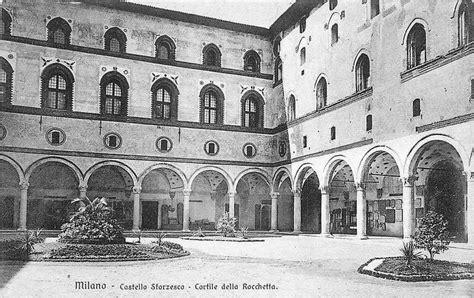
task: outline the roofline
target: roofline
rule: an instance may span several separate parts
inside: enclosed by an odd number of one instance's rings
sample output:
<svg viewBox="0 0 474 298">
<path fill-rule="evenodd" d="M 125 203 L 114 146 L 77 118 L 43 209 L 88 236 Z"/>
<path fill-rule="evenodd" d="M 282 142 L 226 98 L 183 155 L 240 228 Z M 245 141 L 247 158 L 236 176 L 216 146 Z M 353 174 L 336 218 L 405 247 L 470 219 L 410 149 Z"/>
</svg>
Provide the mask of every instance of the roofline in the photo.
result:
<svg viewBox="0 0 474 298">
<path fill-rule="evenodd" d="M 269 29 L 271 38 L 272 37 L 276 36 L 278 33 L 287 29 L 291 26 L 296 23 L 304 16 L 309 14 L 312 9 L 325 3 L 328 0 L 297 0 L 271 25 Z"/>
<path fill-rule="evenodd" d="M 209 17 L 160 8 L 150 6 L 146 5 L 127 2 L 123 0 L 80 0 L 78 2 L 121 10 L 136 13 L 185 22 L 233 31 L 252 34 L 264 37 L 268 37 L 271 35 L 269 29 L 262 27 L 227 21 Z"/>
</svg>

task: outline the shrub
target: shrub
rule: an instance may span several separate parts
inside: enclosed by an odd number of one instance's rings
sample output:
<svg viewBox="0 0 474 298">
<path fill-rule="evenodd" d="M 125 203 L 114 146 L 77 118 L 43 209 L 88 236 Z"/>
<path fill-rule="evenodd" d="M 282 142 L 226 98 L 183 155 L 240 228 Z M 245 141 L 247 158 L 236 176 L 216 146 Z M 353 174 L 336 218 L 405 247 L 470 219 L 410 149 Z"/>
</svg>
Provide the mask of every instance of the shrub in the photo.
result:
<svg viewBox="0 0 474 298">
<path fill-rule="evenodd" d="M 167 248 L 171 250 L 182 251 L 184 250 L 182 246 L 179 244 L 172 242 L 167 241 L 163 241 L 161 245 L 161 247 L 163 247 Z"/>
<path fill-rule="evenodd" d="M 248 239 L 248 227 L 244 226 L 240 228 L 240 232 L 239 237 L 243 238 L 244 239 Z"/>
<path fill-rule="evenodd" d="M 76 259 L 99 258 L 97 257 L 106 258 L 138 258 L 149 257 L 146 253 L 140 250 L 136 245 L 126 244 L 95 245 L 85 244 L 66 244 L 66 246 L 51 250 L 50 257 L 52 259 Z"/>
<path fill-rule="evenodd" d="M 403 247 L 399 250 L 402 252 L 406 262 L 406 267 L 412 267 L 412 262 L 413 260 L 421 255 L 421 252 L 414 251 L 416 250 L 416 248 L 413 240 L 411 239 L 409 242 L 403 243 Z"/>
<path fill-rule="evenodd" d="M 442 215 L 437 213 L 434 211 L 428 211 L 425 216 L 420 219 L 416 229 L 414 238 L 415 242 L 415 247 L 428 251 L 431 262 L 434 258 L 434 255 L 447 250 L 450 242 L 448 227 L 448 221 L 444 219 Z"/>
<path fill-rule="evenodd" d="M 237 219 L 233 217 L 227 212 L 226 212 L 218 219 L 217 230 L 221 233 L 222 233 L 225 238 L 229 235 L 234 236 L 236 223 L 237 223 Z"/>
<path fill-rule="evenodd" d="M 202 227 L 199 227 L 197 231 L 193 233 L 193 235 L 191 236 L 196 237 L 205 237 L 205 235 L 202 229 Z"/>
<path fill-rule="evenodd" d="M 36 244 L 44 242 L 44 239 L 41 235 L 41 230 L 29 231 L 28 230 L 20 237 L 6 240 L 1 242 L 0 248 L 2 257 L 6 259 L 15 260 L 27 260 L 29 255 L 35 251 L 34 247 Z"/>
<path fill-rule="evenodd" d="M 97 198 L 91 201 L 86 197 L 73 200 L 72 203 L 80 202 L 84 203 L 84 206 L 79 207 L 78 211 L 71 217 L 70 221 L 61 227 L 62 232 L 58 235 L 61 242 L 68 242 L 90 244 L 102 244 L 125 243 L 125 239 L 123 235 L 123 228 L 119 226 L 116 220 L 112 218 L 112 212 L 111 208 L 107 207 L 107 203 L 105 198 Z"/>
</svg>

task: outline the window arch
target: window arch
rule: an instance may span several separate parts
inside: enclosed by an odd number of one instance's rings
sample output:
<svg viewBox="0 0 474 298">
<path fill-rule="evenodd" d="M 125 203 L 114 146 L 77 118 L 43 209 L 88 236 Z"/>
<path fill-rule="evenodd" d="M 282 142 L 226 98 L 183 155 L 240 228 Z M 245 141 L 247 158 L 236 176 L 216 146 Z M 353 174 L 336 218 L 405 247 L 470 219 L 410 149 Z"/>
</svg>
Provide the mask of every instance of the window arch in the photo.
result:
<svg viewBox="0 0 474 298">
<path fill-rule="evenodd" d="M 426 32 L 424 26 L 417 22 L 411 29 L 407 37 L 407 69 L 410 69 L 419 65 L 423 64 L 426 60 Z"/>
<path fill-rule="evenodd" d="M 63 65 L 58 63 L 55 63 L 45 68 L 42 73 L 41 78 L 41 85 L 42 89 L 41 96 L 42 96 L 41 105 L 43 108 L 63 110 L 72 110 L 72 99 L 73 91 L 74 77 L 70 70 Z"/>
<path fill-rule="evenodd" d="M 100 91 L 101 99 L 101 114 L 107 115 L 120 116 L 127 116 L 128 100 L 128 93 L 129 85 L 125 77 L 116 71 L 112 71 L 104 75 L 101 80 L 100 84 L 101 92 Z"/>
<path fill-rule="evenodd" d="M 254 91 L 250 91 L 243 95 L 241 100 L 242 108 L 242 126 L 246 127 L 255 128 L 262 128 L 264 123 L 264 101 L 260 94 Z"/>
<path fill-rule="evenodd" d="M 13 77 L 13 70 L 10 64 L 2 57 L 0 57 L 0 105 L 5 104 L 11 104 L 12 85 Z"/>
<path fill-rule="evenodd" d="M 105 50 L 111 51 L 114 52 L 125 53 L 126 51 L 126 46 L 127 38 L 124 32 L 118 28 L 114 27 L 107 30 L 104 35 L 104 44 Z"/>
<path fill-rule="evenodd" d="M 338 24 L 333 24 L 333 26 L 331 28 L 331 45 L 332 45 L 338 42 L 339 38 L 338 31 Z"/>
<path fill-rule="evenodd" d="M 177 120 L 177 104 L 179 92 L 175 84 L 174 84 L 168 79 L 161 79 L 156 81 L 153 85 L 151 89 L 152 95 L 152 117 L 156 119 L 171 120 Z"/>
<path fill-rule="evenodd" d="M 370 4 L 371 6 L 371 18 L 373 18 L 378 15 L 379 15 L 380 11 L 380 5 L 379 0 L 371 0 Z"/>
<path fill-rule="evenodd" d="M 325 78 L 321 77 L 317 83 L 316 88 L 316 110 L 319 110 L 325 107 L 327 103 L 327 82 Z"/>
<path fill-rule="evenodd" d="M 421 102 L 419 98 L 416 98 L 412 103 L 412 116 L 415 117 L 421 116 Z"/>
<path fill-rule="evenodd" d="M 332 10 L 337 6 L 338 2 L 337 0 L 329 0 L 329 9 Z"/>
<path fill-rule="evenodd" d="M 464 1 L 459 5 L 458 18 L 458 33 L 459 37 L 458 40 L 459 46 L 465 45 L 473 40 L 473 34 L 474 36 L 472 21 L 473 16 L 472 13 L 473 6 L 471 1 Z"/>
<path fill-rule="evenodd" d="M 296 119 L 296 100 L 294 96 L 295 95 L 291 95 L 289 99 L 288 108 L 288 121 L 291 121 Z"/>
<path fill-rule="evenodd" d="M 47 24 L 48 34 L 48 42 L 65 45 L 69 45 L 70 43 L 71 28 L 69 24 L 63 19 L 59 17 L 57 17 L 53 19 Z"/>
<path fill-rule="evenodd" d="M 277 36 L 274 41 L 273 44 L 273 54 L 277 57 L 281 56 L 280 55 L 281 47 L 281 37 L 279 36 Z"/>
<path fill-rule="evenodd" d="M 175 56 L 176 48 L 175 44 L 171 38 L 165 35 L 163 35 L 158 38 L 155 43 L 155 55 L 157 58 L 169 60 L 175 60 Z"/>
<path fill-rule="evenodd" d="M 304 46 L 302 49 L 301 47 L 300 54 L 300 66 L 304 65 L 306 61 L 306 49 Z"/>
<path fill-rule="evenodd" d="M 10 15 L 6 10 L 2 8 L 2 16 L 0 22 L 0 35 L 11 35 L 11 24 L 12 20 Z"/>
<path fill-rule="evenodd" d="M 370 62 L 368 56 L 365 54 L 361 54 L 358 59 L 356 65 L 356 92 L 358 92 L 366 89 L 369 88 L 370 68 Z"/>
<path fill-rule="evenodd" d="M 275 79 L 275 83 L 278 83 L 282 81 L 282 69 L 283 71 L 282 61 L 278 56 L 277 59 L 275 61 L 275 68 L 274 72 Z"/>
<path fill-rule="evenodd" d="M 209 66 L 215 66 L 220 67 L 221 65 L 221 53 L 218 47 L 214 44 L 209 44 L 204 47 L 203 52 L 203 64 Z"/>
<path fill-rule="evenodd" d="M 244 70 L 247 71 L 256 72 L 260 72 L 261 59 L 258 53 L 253 50 L 247 51 L 244 57 Z"/>
<path fill-rule="evenodd" d="M 224 99 L 224 95 L 220 88 L 212 84 L 208 84 L 201 89 L 200 96 L 200 122 L 207 124 L 223 124 Z"/>
</svg>

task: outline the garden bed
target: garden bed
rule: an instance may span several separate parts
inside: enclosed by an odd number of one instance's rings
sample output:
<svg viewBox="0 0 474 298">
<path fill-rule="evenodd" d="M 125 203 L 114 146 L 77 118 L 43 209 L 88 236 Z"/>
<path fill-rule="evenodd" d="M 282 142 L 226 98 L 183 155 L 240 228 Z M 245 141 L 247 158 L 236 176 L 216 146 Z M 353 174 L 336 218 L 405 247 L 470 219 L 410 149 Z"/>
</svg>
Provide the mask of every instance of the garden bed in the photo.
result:
<svg viewBox="0 0 474 298">
<path fill-rule="evenodd" d="M 461 263 L 437 260 L 430 261 L 427 259 L 418 258 L 414 260 L 411 267 L 409 269 L 405 264 L 405 258 L 401 257 L 390 257 L 388 258 L 375 258 L 370 260 L 366 263 L 359 267 L 358 272 L 364 274 L 382 278 L 409 282 L 424 281 L 456 280 L 461 279 L 474 279 L 474 264 Z"/>
<path fill-rule="evenodd" d="M 241 238 L 233 237 L 213 236 L 209 236 L 201 237 L 195 236 L 197 237 L 182 237 L 180 238 L 185 240 L 204 241 L 213 241 L 234 242 L 264 242 L 264 239 L 252 238 Z"/>
</svg>

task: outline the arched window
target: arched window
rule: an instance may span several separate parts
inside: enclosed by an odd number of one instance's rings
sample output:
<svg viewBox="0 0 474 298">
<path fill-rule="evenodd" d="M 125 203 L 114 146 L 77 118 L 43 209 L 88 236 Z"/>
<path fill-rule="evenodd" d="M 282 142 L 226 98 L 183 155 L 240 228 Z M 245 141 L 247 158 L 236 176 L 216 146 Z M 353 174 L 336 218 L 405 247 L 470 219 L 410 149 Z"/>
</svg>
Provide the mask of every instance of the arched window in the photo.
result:
<svg viewBox="0 0 474 298">
<path fill-rule="evenodd" d="M 156 52 L 155 54 L 157 58 L 169 60 L 175 60 L 175 55 L 176 47 L 173 41 L 170 37 L 166 36 L 161 36 L 156 40 L 155 44 L 155 48 Z"/>
<path fill-rule="evenodd" d="M 288 121 L 291 121 L 296 119 L 296 101 L 294 95 L 291 95 L 289 99 L 288 108 Z"/>
<path fill-rule="evenodd" d="M 70 43 L 71 28 L 69 24 L 63 19 L 59 17 L 57 17 L 53 19 L 47 24 L 48 34 L 48 42 L 65 45 L 69 45 Z"/>
<path fill-rule="evenodd" d="M 422 116 L 421 115 L 421 103 L 419 98 L 418 98 L 414 100 L 412 104 L 413 116 L 414 117 Z"/>
<path fill-rule="evenodd" d="M 216 86 L 212 84 L 208 84 L 201 90 L 200 95 L 200 101 L 201 99 L 200 108 L 200 115 L 201 123 L 212 124 L 223 124 L 223 113 L 224 95 L 222 91 Z"/>
<path fill-rule="evenodd" d="M 338 32 L 338 24 L 334 24 L 331 28 L 331 45 L 332 45 L 338 42 L 339 37 Z"/>
<path fill-rule="evenodd" d="M 301 65 L 305 64 L 306 60 L 306 49 L 307 48 L 303 47 L 300 52 L 300 65 Z"/>
<path fill-rule="evenodd" d="M 281 44 L 281 37 L 279 36 L 277 36 L 274 41 L 273 44 L 273 52 L 276 57 L 278 57 L 280 56 Z"/>
<path fill-rule="evenodd" d="M 72 110 L 72 98 L 74 78 L 70 70 L 61 64 L 57 63 L 51 65 L 44 69 L 41 76 L 42 88 L 42 99 L 41 103 L 43 108 L 63 110 Z"/>
<path fill-rule="evenodd" d="M 6 10 L 2 8 L 2 13 L 0 21 L 0 35 L 11 35 L 11 24 L 12 20 L 10 15 Z"/>
<path fill-rule="evenodd" d="M 300 33 L 304 33 L 304 32 L 306 29 L 306 16 L 303 16 L 300 21 L 299 24 L 299 29 Z"/>
<path fill-rule="evenodd" d="M 126 46 L 127 38 L 123 31 L 115 27 L 113 27 L 106 31 L 104 35 L 104 42 L 105 50 L 111 51 L 114 52 L 125 53 L 126 51 Z"/>
<path fill-rule="evenodd" d="M 10 64 L 2 57 L 0 57 L 0 105 L 5 104 L 11 104 L 12 85 L 13 71 L 13 70 Z"/>
<path fill-rule="evenodd" d="M 372 115 L 367 115 L 366 118 L 366 131 L 371 131 L 372 129 Z"/>
<path fill-rule="evenodd" d="M 250 50 L 249 52 L 248 50 L 244 56 L 244 70 L 247 71 L 256 72 L 260 72 L 260 67 L 261 61 L 260 57 L 256 51 Z"/>
<path fill-rule="evenodd" d="M 122 116 L 127 116 L 128 100 L 128 92 L 129 86 L 127 81 L 125 77 L 116 71 L 113 71 L 108 73 L 103 76 L 100 83 L 101 91 L 101 114 L 107 115 Z"/>
<path fill-rule="evenodd" d="M 221 65 L 221 53 L 217 46 L 213 44 L 209 44 L 204 47 L 203 52 L 203 64 L 209 66 L 213 66 L 220 67 Z"/>
<path fill-rule="evenodd" d="M 255 128 L 259 128 L 263 127 L 263 119 L 264 121 L 263 112 L 264 100 L 258 93 L 253 91 L 249 91 L 243 96 L 241 101 L 242 107 L 242 125 L 245 127 Z"/>
<path fill-rule="evenodd" d="M 166 79 L 160 79 L 154 83 L 151 90 L 152 92 L 152 117 L 157 119 L 161 119 L 168 120 L 168 119 L 175 120 L 177 119 L 177 102 L 179 93 L 177 87 L 170 80 Z"/>
<path fill-rule="evenodd" d="M 472 21 L 472 7 L 473 5 L 471 1 L 464 1 L 459 5 L 458 18 L 459 46 L 465 45 L 473 40 L 472 36 L 474 35 Z"/>
<path fill-rule="evenodd" d="M 336 138 L 336 129 L 333 125 L 330 129 L 330 138 L 331 140 L 335 140 Z"/>
<path fill-rule="evenodd" d="M 329 0 L 329 9 L 332 10 L 337 6 L 338 2 L 337 0 Z"/>
<path fill-rule="evenodd" d="M 371 18 L 373 18 L 379 14 L 380 12 L 380 5 L 379 0 L 371 0 Z"/>
<path fill-rule="evenodd" d="M 364 54 L 362 54 L 358 59 L 357 63 L 356 64 L 356 92 L 358 92 L 366 89 L 369 87 L 370 69 L 370 62 L 368 56 Z"/>
<path fill-rule="evenodd" d="M 426 33 L 423 25 L 419 24 L 415 24 L 411 29 L 408 35 L 407 40 L 407 69 L 410 69 L 419 65 L 423 64 L 426 60 Z"/>
<path fill-rule="evenodd" d="M 319 110 L 325 107 L 327 103 L 327 82 L 325 78 L 323 77 L 321 77 L 317 84 L 316 89 L 316 110 Z"/>
<path fill-rule="evenodd" d="M 278 83 L 282 81 L 282 62 L 280 58 L 278 57 L 275 61 L 275 83 Z"/>
</svg>

